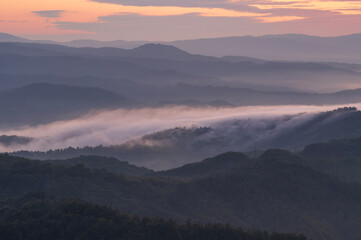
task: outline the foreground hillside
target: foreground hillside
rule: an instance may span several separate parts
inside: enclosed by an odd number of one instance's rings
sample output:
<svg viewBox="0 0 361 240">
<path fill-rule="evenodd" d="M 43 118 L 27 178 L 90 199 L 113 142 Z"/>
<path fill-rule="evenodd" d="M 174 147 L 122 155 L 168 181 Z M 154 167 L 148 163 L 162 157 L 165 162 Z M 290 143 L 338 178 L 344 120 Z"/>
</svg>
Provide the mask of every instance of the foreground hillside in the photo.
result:
<svg viewBox="0 0 361 240">
<path fill-rule="evenodd" d="M 88 169 L 82 165 L 68 166 L 62 164 L 30 160 L 2 155 L 0 162 L 0 184 L 1 190 L 0 199 L 17 198 L 32 192 L 44 191 L 47 196 L 58 198 L 75 198 L 112 207 L 123 213 L 154 217 L 172 218 L 179 221 L 190 219 L 204 223 L 209 222 L 227 222 L 234 226 L 240 226 L 246 229 L 263 229 L 269 231 L 303 233 L 312 239 L 357 240 L 361 233 L 357 223 L 361 221 L 361 184 L 348 183 L 328 173 L 308 165 L 306 160 L 285 151 L 271 150 L 256 159 L 249 159 L 242 154 L 232 153 L 221 155 L 213 159 L 209 159 L 197 165 L 176 169 L 167 173 L 147 173 L 148 177 L 131 177 L 108 172 L 104 170 Z M 214 171 L 224 163 L 228 163 L 230 167 Z M 156 175 L 168 176 L 162 178 Z"/>
<path fill-rule="evenodd" d="M 210 224 L 204 225 L 188 222 L 185 224 L 181 225 L 171 220 L 156 219 L 133 217 L 127 215 L 123 215 L 109 208 L 77 200 L 51 200 L 45 199 L 38 195 L 10 202 L 3 202 L 0 206 L 0 238 L 5 239 L 21 240 L 24 239 L 29 240 L 48 239 L 59 240 L 63 239 L 96 240 L 100 239 L 109 240 L 119 239 L 146 240 L 179 240 L 186 239 L 209 240 L 223 240 L 221 239 L 234 240 L 306 240 L 303 235 L 285 234 L 274 233 L 270 234 L 262 231 L 245 231 L 240 228 L 232 228 L 228 225 L 218 224 Z"/>
</svg>

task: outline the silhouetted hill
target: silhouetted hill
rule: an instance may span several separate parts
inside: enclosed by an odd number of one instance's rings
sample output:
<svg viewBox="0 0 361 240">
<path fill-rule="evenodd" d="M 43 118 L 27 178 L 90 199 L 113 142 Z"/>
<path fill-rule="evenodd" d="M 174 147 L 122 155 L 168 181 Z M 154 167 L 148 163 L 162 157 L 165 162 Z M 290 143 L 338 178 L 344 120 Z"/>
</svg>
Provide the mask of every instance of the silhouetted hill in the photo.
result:
<svg viewBox="0 0 361 240">
<path fill-rule="evenodd" d="M 288 151 L 277 149 L 269 149 L 264 152 L 257 158 L 259 162 L 260 161 L 265 163 L 269 163 L 274 161 L 295 164 L 305 164 L 304 160 L 299 157 L 296 155 Z"/>
<path fill-rule="evenodd" d="M 360 54 L 357 45 L 361 38 L 361 34 L 357 34 L 335 37 L 325 37 L 311 36 L 299 34 L 285 34 L 282 35 L 247 36 L 201 39 L 174 41 L 170 44 L 189 52 L 199 54 L 206 54 L 219 57 L 229 55 L 233 55 L 246 56 L 270 60 L 307 61 L 325 61 L 348 62 L 361 63 Z"/>
<path fill-rule="evenodd" d="M 265 60 L 253 58 L 251 57 L 241 56 L 237 56 L 231 55 L 233 56 L 227 56 L 221 57 L 219 58 L 221 61 L 232 62 L 230 63 L 246 62 L 250 62 L 263 63 L 267 62 Z"/>
<path fill-rule="evenodd" d="M 9 74 L 0 74 L 1 82 L 0 90 L 20 87 L 34 83 L 40 83 L 63 84 L 71 86 L 88 87 L 96 87 L 120 94 L 125 97 L 148 103 L 149 106 L 157 107 L 167 105 L 183 105 L 195 107 L 212 106 L 226 107 L 252 105 L 274 105 L 311 104 L 321 105 L 336 104 L 344 104 L 361 102 L 361 89 L 356 89 L 326 94 L 322 94 L 303 92 L 271 91 L 253 90 L 255 89 L 221 86 L 203 86 L 181 83 L 173 85 L 169 84 L 160 86 L 155 84 L 157 82 L 141 82 L 125 79 L 115 79 L 107 77 L 77 76 L 64 76 L 49 74 L 34 75 L 30 74 L 13 75 Z M 166 75 L 178 74 L 169 72 L 162 75 L 161 79 L 168 81 Z M 152 76 L 145 76 L 143 80 L 153 78 Z M 128 73 L 123 72 L 123 74 L 128 75 Z M 164 81 L 159 79 L 156 81 Z"/>
<path fill-rule="evenodd" d="M 24 38 L 23 38 L 12 35 L 5 33 L 0 33 L 0 42 L 30 42 L 32 41 Z"/>
<path fill-rule="evenodd" d="M 98 156 L 81 156 L 75 158 L 63 160 L 49 160 L 50 163 L 55 164 L 61 164 L 71 166 L 75 166 L 79 164 L 83 165 L 88 168 L 93 169 L 104 169 L 110 172 L 121 174 L 129 176 L 139 176 L 153 173 L 152 171 L 143 167 L 137 167 L 126 162 L 119 161 L 118 159 Z"/>
<path fill-rule="evenodd" d="M 248 36 L 239 36 L 216 38 L 183 40 L 171 42 L 161 42 L 161 44 L 174 46 L 190 53 L 220 57 L 232 55 L 245 56 L 256 58 L 271 60 L 296 61 L 327 61 L 357 63 L 361 63 L 360 54 L 358 48 L 358 44 L 361 39 L 361 34 L 356 34 L 332 37 L 322 37 L 297 34 L 282 34 L 278 35 Z M 124 48 L 128 49 L 137 47 L 151 43 L 143 41 L 138 41 L 134 42 L 121 40 L 111 41 L 78 40 L 67 42 L 32 41 L 3 33 L 3 38 L 7 41 L 15 42 L 50 43 L 72 47 L 93 47 L 100 48 L 107 47 Z"/>
<path fill-rule="evenodd" d="M 158 58 L 174 60 L 185 61 L 215 61 L 218 59 L 214 57 L 210 57 L 199 55 L 194 55 L 187 52 L 179 49 L 173 46 L 168 45 L 156 44 L 145 44 L 145 45 L 129 50 L 126 56 L 130 57 L 147 58 L 158 59 Z"/>
<path fill-rule="evenodd" d="M 232 104 L 237 106 L 258 105 L 296 105 L 300 104 L 309 105 L 323 105 L 338 104 L 357 103 L 361 101 L 361 89 L 356 89 L 337 92 L 334 93 L 322 94 L 303 92 L 267 91 L 253 90 L 255 89 L 221 86 L 198 86 L 180 83 L 174 86 L 166 86 L 158 90 L 157 94 L 153 94 L 153 101 L 157 95 L 159 100 L 159 98 L 168 99 L 168 101 L 163 101 L 160 103 L 175 103 L 179 104 L 192 105 L 192 100 L 196 106 L 198 101 L 203 101 L 203 103 L 218 101 L 224 101 L 223 105 Z M 184 100 L 187 99 L 188 103 Z M 217 105 L 213 103 L 212 105 Z"/>
<path fill-rule="evenodd" d="M 163 42 L 160 44 L 171 45 L 191 53 L 221 57 L 231 55 L 246 56 L 256 58 L 271 60 L 300 61 L 329 61 L 344 62 L 361 63 L 360 54 L 357 46 L 361 38 L 361 34 L 356 34 L 332 37 L 322 37 L 297 34 L 282 34 L 280 35 L 246 36 L 240 36 L 217 38 L 184 40 L 171 42 Z M 56 44 L 75 47 L 95 47 L 99 48 L 104 47 L 131 48 L 138 47 L 148 43 L 143 41 L 133 42 L 120 40 L 114 41 L 77 40 L 69 42 L 51 42 Z M 43 43 L 47 41 L 32 41 L 12 36 L 5 35 L 5 39 L 12 41 L 25 41 Z"/>
<path fill-rule="evenodd" d="M 120 94 L 129 98 L 136 99 L 142 99 L 149 100 L 148 96 L 152 94 L 161 93 L 160 86 L 137 82 L 126 79 L 116 79 L 101 77 L 84 76 L 80 76 L 76 77 L 45 74 L 37 75 L 22 74 L 20 75 L 0 74 L 1 83 L 0 90 L 5 90 L 22 87 L 28 85 L 35 83 L 43 83 L 56 84 L 80 87 L 86 87 L 101 88 L 105 90 Z"/>
<path fill-rule="evenodd" d="M 283 161 L 286 163 L 292 163 L 301 164 L 326 173 L 331 174 L 345 181 L 361 183 L 361 142 L 359 138 L 354 139 L 347 139 L 335 140 L 325 143 L 316 143 L 308 145 L 300 152 L 296 155 L 282 150 L 265 150 L 258 159 L 258 161 L 275 161 Z"/>
<path fill-rule="evenodd" d="M 180 61 L 217 61 L 217 58 L 198 55 L 194 55 L 170 45 L 154 44 L 147 44 L 131 49 L 126 49 L 110 47 L 94 48 L 87 47 L 85 48 L 77 48 L 54 44 L 50 44 L 9 42 L 0 43 L 0 52 L 4 54 L 14 54 L 32 56 L 62 56 L 66 55 L 73 56 L 87 56 L 110 57 L 144 58 L 173 60 Z"/>
<path fill-rule="evenodd" d="M 127 108 L 137 106 L 137 102 L 125 98 L 117 94 L 103 90 L 99 88 L 81 87 L 77 87 L 44 83 L 35 83 L 26 86 L 10 90 L 5 90 L 0 92 L 0 109 L 1 117 L 0 119 L 1 125 L 7 126 L 19 124 L 38 124 L 52 121 L 77 117 L 92 110 L 101 109 Z"/>
<path fill-rule="evenodd" d="M 105 41 L 99 41 L 88 39 L 80 39 L 78 40 L 74 40 L 67 42 L 60 42 L 56 43 L 59 44 L 71 47 L 79 47 L 77 48 L 84 47 L 101 48 L 106 47 L 121 48 L 128 49 L 132 49 L 143 45 L 147 43 L 146 41 L 127 41 L 123 40 Z"/>
<path fill-rule="evenodd" d="M 228 152 L 215 157 L 206 159 L 200 162 L 193 163 L 184 165 L 184 166 L 166 171 L 162 171 L 153 173 L 152 175 L 157 176 L 165 176 L 179 178 L 202 178 L 211 176 L 227 174 L 249 162 L 251 160 L 247 156 L 242 153 L 232 152 Z"/>
<path fill-rule="evenodd" d="M 70 48 L 64 46 L 52 44 L 41 44 L 37 43 L 19 42 L 1 42 L 0 45 L 0 53 L 3 54 L 10 54 L 28 56 L 61 56 L 68 55 L 72 56 L 77 55 L 76 49 L 73 53 Z"/>
<path fill-rule="evenodd" d="M 332 140 L 327 143 L 317 143 L 311 144 L 306 146 L 301 153 L 302 156 L 309 158 L 335 159 L 359 158 L 361 158 L 361 138 L 355 138 L 351 139 Z"/>
<path fill-rule="evenodd" d="M 325 91 L 329 92 L 360 87 L 359 79 L 361 75 L 361 66 L 354 64 L 343 64 L 319 62 L 297 62 L 263 61 L 254 60 L 246 61 L 235 60 L 236 57 L 218 59 L 218 58 L 191 54 L 171 46 L 156 44 L 148 44 L 134 49 L 104 48 L 73 48 L 59 45 L 49 44 L 21 43 L 0 43 L 0 73 L 7 74 L 48 75 L 75 76 L 89 76 L 101 78 L 126 78 L 130 80 L 144 82 L 152 84 L 172 85 L 178 83 L 190 83 L 194 85 L 205 85 L 241 87 L 248 87 L 266 90 L 283 89 L 303 91 Z M 161 99 L 165 100 L 175 100 L 173 99 Z M 339 81 L 342 77 L 343 81 Z"/>
<path fill-rule="evenodd" d="M 56 75 L 64 77 L 80 77 L 89 76 L 99 78 L 107 78 L 120 79 L 125 78 L 153 84 L 174 84 L 180 82 L 201 82 L 207 80 L 203 77 L 199 77 L 169 69 L 165 70 L 152 69 L 147 67 L 140 66 L 122 59 L 114 59 L 107 57 L 102 58 L 95 56 L 74 56 L 71 54 L 66 54 L 51 56 L 29 56 L 10 54 L 0 54 L 0 72 L 4 74 L 13 75 Z"/>
<path fill-rule="evenodd" d="M 215 240 L 227 238 L 227 240 L 257 240 L 261 235 L 263 240 L 307 240 L 303 235 L 273 233 L 269 234 L 263 231 L 245 231 L 240 228 L 232 228 L 228 225 L 220 224 L 209 224 L 205 225 L 197 224 L 191 222 L 181 225 L 172 220 L 141 218 L 122 214 L 105 206 L 101 206 L 83 201 L 70 199 L 59 200 L 51 199 L 53 200 L 46 199 L 42 196 L 34 196 L 34 194 L 24 198 L 15 200 L 16 204 L 8 201 L 8 205 L 0 209 L 0 236 L 4 239 L 21 239 L 36 240 L 45 238 L 50 239 L 80 239 L 78 240 L 101 239 L 107 240 L 118 239 L 149 240 L 175 240 L 190 239 L 207 240 L 211 239 Z"/>
</svg>

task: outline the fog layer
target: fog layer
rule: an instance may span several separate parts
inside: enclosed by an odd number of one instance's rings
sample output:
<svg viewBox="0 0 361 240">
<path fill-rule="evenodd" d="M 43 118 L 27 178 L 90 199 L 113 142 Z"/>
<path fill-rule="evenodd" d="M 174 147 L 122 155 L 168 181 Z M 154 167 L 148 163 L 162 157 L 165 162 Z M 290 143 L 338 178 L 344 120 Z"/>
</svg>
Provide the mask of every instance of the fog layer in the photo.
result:
<svg viewBox="0 0 361 240">
<path fill-rule="evenodd" d="M 138 137 L 157 131 L 175 127 L 206 126 L 216 126 L 222 121 L 238 119 L 273 119 L 285 115 L 296 115 L 300 113 L 308 113 L 299 115 L 300 122 L 301 120 L 319 112 L 331 110 L 342 106 L 296 106 L 268 106 L 225 108 L 198 108 L 180 107 L 148 108 L 132 110 L 119 109 L 114 111 L 94 112 L 79 118 L 67 121 L 59 121 L 44 125 L 40 125 L 33 127 L 25 126 L 15 129 L 5 130 L 1 131 L 0 135 L 13 135 L 29 137 L 33 138 L 34 140 L 25 145 L 14 144 L 10 146 L 0 146 L 0 150 L 4 152 L 10 151 L 29 150 L 45 151 L 51 149 L 59 149 L 71 146 L 76 147 L 104 145 L 117 145 Z M 250 126 L 249 132 L 257 128 L 257 123 Z M 360 104 L 355 104 L 352 106 L 359 106 Z M 296 119 L 293 123 L 297 124 Z"/>
</svg>

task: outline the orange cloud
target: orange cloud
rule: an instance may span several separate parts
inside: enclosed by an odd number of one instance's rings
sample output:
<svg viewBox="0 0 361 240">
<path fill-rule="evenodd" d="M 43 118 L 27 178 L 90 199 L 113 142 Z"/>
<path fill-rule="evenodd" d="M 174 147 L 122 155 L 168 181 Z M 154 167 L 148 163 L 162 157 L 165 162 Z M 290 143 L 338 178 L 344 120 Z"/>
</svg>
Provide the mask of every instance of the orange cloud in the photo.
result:
<svg viewBox="0 0 361 240">
<path fill-rule="evenodd" d="M 268 17 L 264 17 L 256 18 L 262 21 L 261 22 L 267 23 L 282 22 L 292 21 L 306 19 L 306 17 L 290 16 L 272 16 Z"/>
<path fill-rule="evenodd" d="M 194 13 L 204 17 L 259 17 L 269 15 L 266 13 L 245 12 L 219 8 L 214 8 L 163 6 L 126 6 L 107 3 L 101 3 L 85 0 L 54 0 L 50 1 L 46 0 L 19 0 L 15 1 L 1 0 L 2 7 L 0 10 L 0 15 L 3 21 L 0 25 L 0 31 L 15 33 L 27 34 L 31 33 L 36 34 L 53 34 L 76 33 L 79 32 L 56 29 L 52 23 L 55 20 L 38 13 L 49 12 L 56 12 L 61 10 L 61 14 L 56 16 L 56 21 L 69 22 L 78 22 L 83 23 L 99 21 L 99 17 L 103 16 L 112 15 L 121 12 L 149 16 L 163 16 L 182 15 Z"/>
<path fill-rule="evenodd" d="M 251 4 L 251 6 L 264 10 L 281 9 L 279 8 L 288 9 L 299 9 L 318 10 L 336 12 L 345 15 L 357 15 L 361 14 L 361 1 L 322 1 L 316 0 L 318 1 L 290 0 L 271 0 L 262 3 L 256 4 Z"/>
</svg>

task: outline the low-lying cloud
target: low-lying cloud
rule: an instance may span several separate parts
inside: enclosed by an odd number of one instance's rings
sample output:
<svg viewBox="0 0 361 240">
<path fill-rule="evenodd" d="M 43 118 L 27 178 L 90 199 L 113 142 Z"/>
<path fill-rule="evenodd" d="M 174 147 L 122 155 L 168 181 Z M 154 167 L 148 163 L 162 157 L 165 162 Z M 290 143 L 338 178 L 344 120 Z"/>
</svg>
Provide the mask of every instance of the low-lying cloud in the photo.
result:
<svg viewBox="0 0 361 240">
<path fill-rule="evenodd" d="M 341 106 L 258 106 L 254 107 L 220 108 L 196 108 L 182 107 L 148 108 L 132 110 L 127 110 L 121 109 L 113 111 L 97 112 L 72 120 L 54 122 L 49 124 L 32 127 L 26 126 L 17 129 L 5 130 L 1 131 L 0 135 L 14 135 L 34 138 L 34 140 L 25 145 L 13 145 L 6 147 L 4 146 L 0 147 L 0 151 L 36 150 L 43 151 L 51 149 L 60 149 L 70 147 L 78 147 L 104 145 L 114 145 L 121 144 L 132 139 L 157 131 L 180 126 L 189 127 L 193 125 L 200 126 L 214 126 L 223 121 L 238 119 L 264 119 L 288 115 L 293 115 L 301 113 L 308 113 L 310 114 L 334 109 Z M 226 129 L 223 131 L 228 131 L 231 129 Z"/>
</svg>

